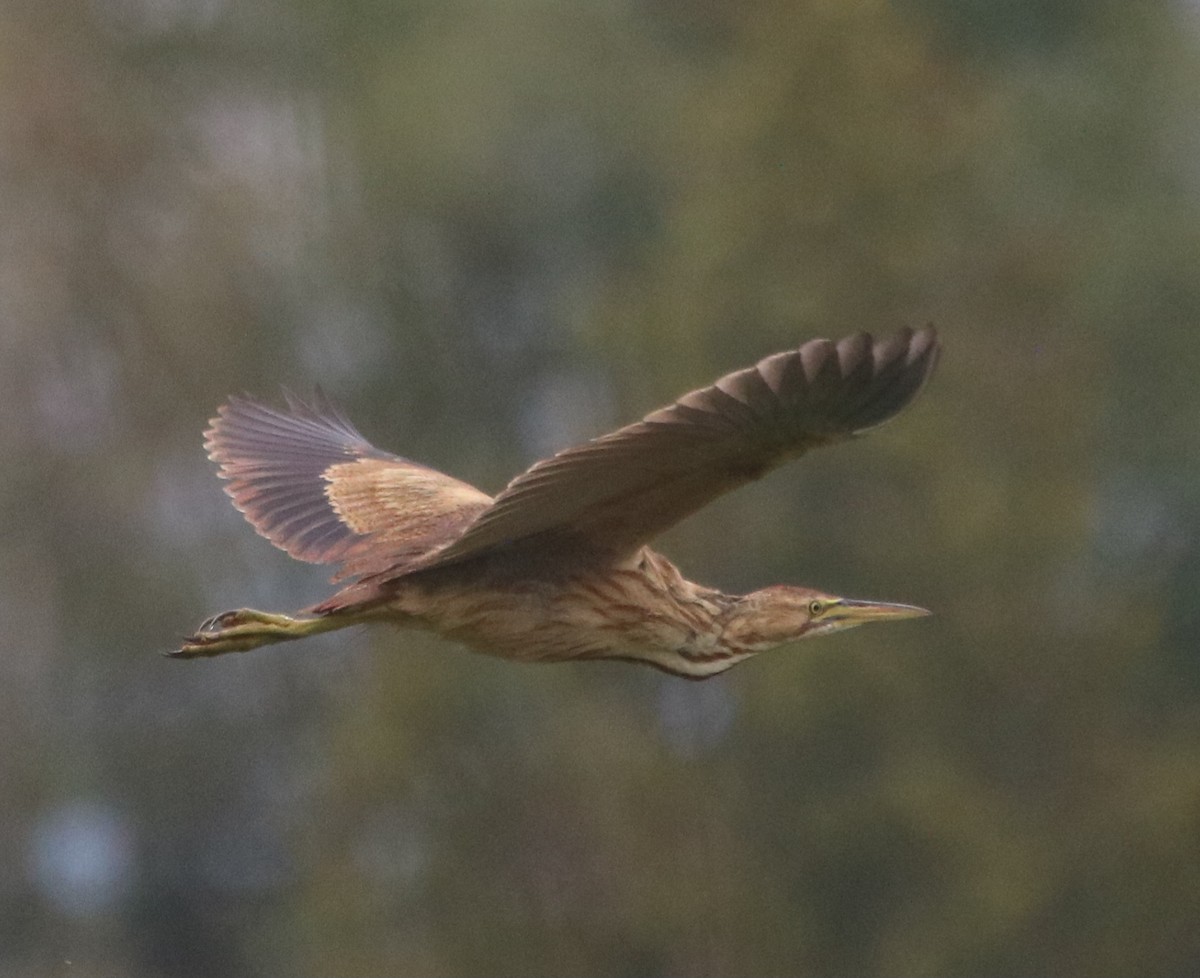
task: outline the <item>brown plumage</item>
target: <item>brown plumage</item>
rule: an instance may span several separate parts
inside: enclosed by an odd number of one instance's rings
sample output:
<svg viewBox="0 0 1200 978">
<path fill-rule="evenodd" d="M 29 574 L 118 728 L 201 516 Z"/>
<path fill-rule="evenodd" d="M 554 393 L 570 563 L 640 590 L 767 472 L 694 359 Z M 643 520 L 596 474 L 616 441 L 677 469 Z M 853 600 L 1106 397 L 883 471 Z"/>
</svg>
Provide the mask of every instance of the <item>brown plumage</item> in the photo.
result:
<svg viewBox="0 0 1200 978">
<path fill-rule="evenodd" d="M 933 370 L 940 347 L 932 327 L 876 341 L 861 332 L 838 343 L 818 339 L 729 375 L 626 427 L 536 463 L 494 498 L 439 471 L 376 449 L 323 397 L 311 405 L 289 398 L 287 411 L 232 397 L 212 420 L 205 443 L 237 507 L 260 534 L 297 559 L 340 566 L 334 580 L 350 582 L 299 618 L 244 609 L 212 617 L 172 655 L 185 658 L 223 654 L 377 619 L 431 629 L 486 653 L 517 660 L 620 659 L 639 661 L 688 678 L 706 678 L 768 647 L 873 621 L 928 614 L 913 606 L 857 601 L 783 584 L 737 597 L 687 581 L 668 560 L 645 544 L 715 498 L 816 447 L 841 441 L 884 423 L 912 401 Z"/>
</svg>

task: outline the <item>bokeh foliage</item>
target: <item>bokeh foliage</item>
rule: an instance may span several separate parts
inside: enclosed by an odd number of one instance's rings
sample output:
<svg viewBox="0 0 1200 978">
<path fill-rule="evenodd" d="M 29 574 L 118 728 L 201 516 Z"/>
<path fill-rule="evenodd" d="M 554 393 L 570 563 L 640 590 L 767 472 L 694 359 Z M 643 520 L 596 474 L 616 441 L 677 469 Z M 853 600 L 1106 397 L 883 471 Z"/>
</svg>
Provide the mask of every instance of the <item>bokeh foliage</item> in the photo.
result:
<svg viewBox="0 0 1200 978">
<path fill-rule="evenodd" d="M 1200 497 L 1197 107 L 1200 17 L 1184 3 L 757 0 L 546 2 L 226 0 L 14 0 L 0 14 L 0 506 L 0 618 L 5 626 L 0 731 L 0 974 L 1186 974 L 1200 963 Z M 947 355 L 926 396 L 903 420 L 860 443 L 777 473 L 674 530 L 662 545 L 694 577 L 736 590 L 784 580 L 931 606 L 937 617 L 781 651 L 699 685 L 620 665 L 519 667 L 480 658 L 431 637 L 384 630 L 185 666 L 152 656 L 207 613 L 236 605 L 291 609 L 317 599 L 325 574 L 278 555 L 228 508 L 197 444 L 204 420 L 227 392 L 325 385 L 377 442 L 494 489 L 535 457 L 629 419 L 723 371 L 812 336 L 930 320 L 942 327 Z"/>
</svg>

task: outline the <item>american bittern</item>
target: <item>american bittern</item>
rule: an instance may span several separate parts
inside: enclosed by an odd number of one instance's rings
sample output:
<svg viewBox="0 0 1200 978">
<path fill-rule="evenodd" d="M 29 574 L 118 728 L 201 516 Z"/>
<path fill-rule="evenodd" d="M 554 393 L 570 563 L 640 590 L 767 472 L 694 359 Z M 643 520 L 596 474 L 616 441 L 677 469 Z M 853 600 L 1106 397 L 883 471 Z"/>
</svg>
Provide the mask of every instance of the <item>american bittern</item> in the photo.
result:
<svg viewBox="0 0 1200 978">
<path fill-rule="evenodd" d="M 351 579 L 341 590 L 295 617 L 246 609 L 226 612 L 207 620 L 172 656 L 214 656 L 378 620 L 436 631 L 487 654 L 522 661 L 618 659 L 641 662 L 692 680 L 712 676 L 761 651 L 798 639 L 826 634 L 870 621 L 909 618 L 929 614 L 915 606 L 852 600 L 802 587 L 779 585 L 737 596 L 688 582 L 668 560 L 645 544 L 718 496 L 812 449 L 862 433 L 892 418 L 915 397 L 935 365 L 939 347 L 934 329 L 928 328 L 876 342 L 861 333 L 839 341 L 817 340 L 735 372 L 624 428 L 536 463 L 494 498 L 443 473 L 376 449 L 323 397 L 310 405 L 289 398 L 288 411 L 277 410 L 248 399 L 230 398 L 212 422 L 205 443 L 236 506 L 260 534 L 298 560 L 341 565 L 335 581 Z"/>
</svg>

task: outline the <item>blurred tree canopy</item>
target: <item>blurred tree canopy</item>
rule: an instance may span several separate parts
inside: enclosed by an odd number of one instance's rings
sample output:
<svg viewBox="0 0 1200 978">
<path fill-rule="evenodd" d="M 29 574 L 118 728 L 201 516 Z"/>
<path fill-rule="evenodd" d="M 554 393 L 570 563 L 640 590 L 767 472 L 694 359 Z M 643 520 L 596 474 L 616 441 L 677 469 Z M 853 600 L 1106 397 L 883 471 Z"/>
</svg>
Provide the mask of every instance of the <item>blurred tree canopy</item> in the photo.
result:
<svg viewBox="0 0 1200 978">
<path fill-rule="evenodd" d="M 1200 178 L 1197 170 L 1200 16 L 1195 4 L 978 0 L 471 2 L 463 0 L 12 0 L 0 13 L 0 499 L 0 615 L 5 631 L 0 722 L 0 975 L 1187 974 L 1200 967 L 1200 399 Z M 947 350 L 939 373 L 914 411 L 859 445 L 809 459 L 713 506 L 662 541 L 691 576 L 735 590 L 783 580 L 932 607 L 934 619 L 782 651 L 699 685 L 613 664 L 516 668 L 422 635 L 382 630 L 186 666 L 153 656 L 207 614 L 228 607 L 298 608 L 321 595 L 325 571 L 296 565 L 253 534 L 227 504 L 198 444 L 204 421 L 227 393 L 326 386 L 376 442 L 494 490 L 533 459 L 630 419 L 721 373 L 817 335 L 937 322 Z"/>
</svg>

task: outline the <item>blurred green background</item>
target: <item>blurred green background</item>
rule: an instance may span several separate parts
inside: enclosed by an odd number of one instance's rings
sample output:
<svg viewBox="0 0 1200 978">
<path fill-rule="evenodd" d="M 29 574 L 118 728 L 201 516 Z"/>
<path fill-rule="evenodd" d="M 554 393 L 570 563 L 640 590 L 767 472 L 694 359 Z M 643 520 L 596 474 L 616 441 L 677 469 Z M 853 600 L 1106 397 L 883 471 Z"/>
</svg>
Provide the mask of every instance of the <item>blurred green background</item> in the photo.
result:
<svg viewBox="0 0 1200 978">
<path fill-rule="evenodd" d="M 1196 2 L 902 0 L 507 0 L 5 0 L 0 23 L 0 975 L 1188 975 L 1200 970 L 1200 10 Z M 255 535 L 229 506 L 199 445 L 204 423 L 227 393 L 328 388 L 374 441 L 494 490 L 536 457 L 630 420 L 721 373 L 815 336 L 939 324 L 946 355 L 917 407 L 869 440 L 809 458 L 711 507 L 660 542 L 691 577 L 735 591 L 783 581 L 934 608 L 936 617 L 787 648 L 697 685 L 621 664 L 516 667 L 399 630 L 343 633 L 245 656 L 182 664 L 156 656 L 211 612 L 243 605 L 289 611 L 323 596 L 327 570 L 294 563 Z"/>
</svg>

